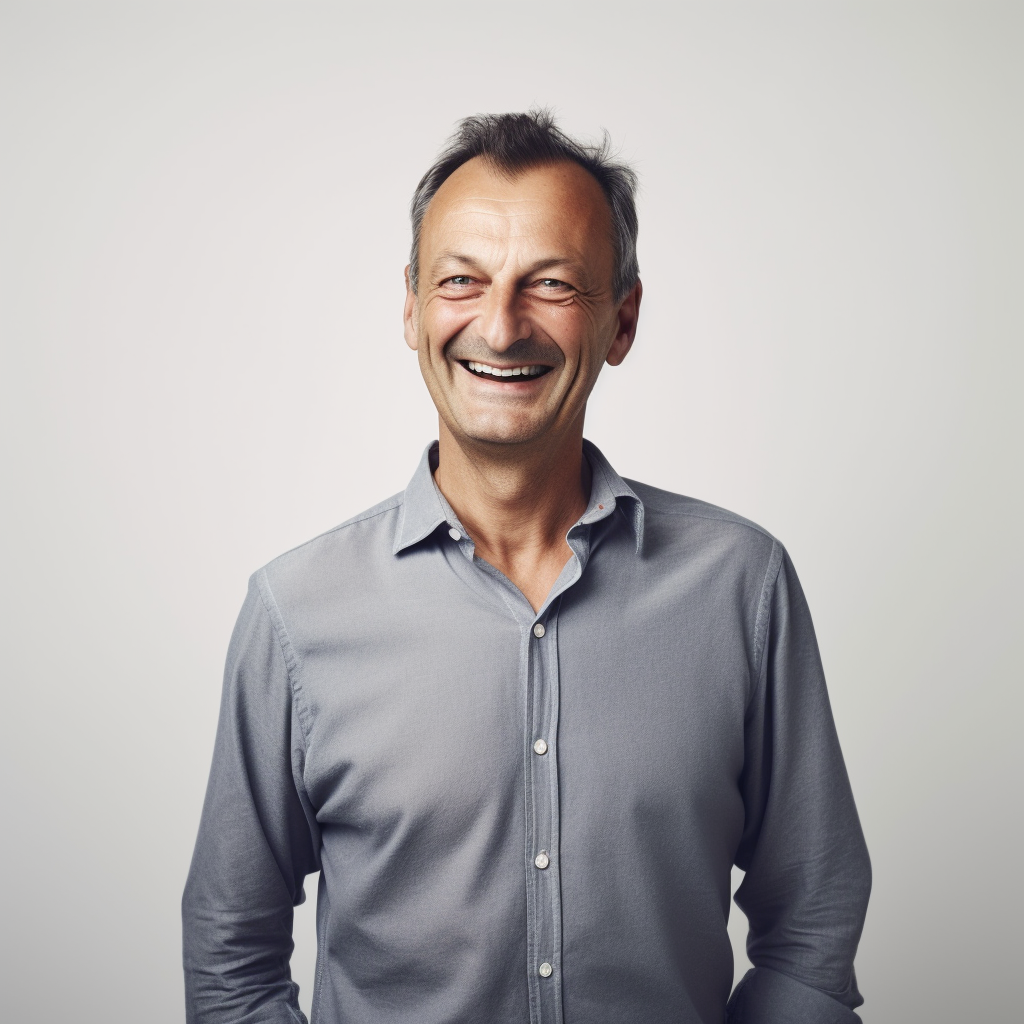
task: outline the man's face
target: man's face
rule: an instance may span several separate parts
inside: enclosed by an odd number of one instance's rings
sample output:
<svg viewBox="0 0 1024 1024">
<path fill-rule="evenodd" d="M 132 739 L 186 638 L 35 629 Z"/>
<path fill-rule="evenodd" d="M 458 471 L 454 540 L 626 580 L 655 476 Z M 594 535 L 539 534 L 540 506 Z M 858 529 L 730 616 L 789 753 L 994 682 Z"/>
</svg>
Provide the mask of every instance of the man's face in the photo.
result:
<svg viewBox="0 0 1024 1024">
<path fill-rule="evenodd" d="M 610 210 L 598 183 L 582 168 L 571 162 L 529 168 L 511 180 L 480 157 L 461 166 L 447 179 L 431 201 L 421 226 L 418 293 L 406 293 L 405 339 L 418 354 L 421 371 L 445 427 L 457 438 L 478 442 L 524 444 L 556 438 L 581 427 L 586 402 L 604 362 L 619 364 L 632 343 L 640 297 L 640 284 L 619 304 L 612 299 L 613 254 Z"/>
</svg>

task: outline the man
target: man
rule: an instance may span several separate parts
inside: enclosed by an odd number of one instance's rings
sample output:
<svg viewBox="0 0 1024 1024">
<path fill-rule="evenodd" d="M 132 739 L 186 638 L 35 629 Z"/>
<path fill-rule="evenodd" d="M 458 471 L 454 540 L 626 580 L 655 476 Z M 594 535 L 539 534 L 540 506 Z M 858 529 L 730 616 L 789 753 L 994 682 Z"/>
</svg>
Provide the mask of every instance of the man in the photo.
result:
<svg viewBox="0 0 1024 1024">
<path fill-rule="evenodd" d="M 318 959 L 312 1016 L 325 1024 L 482 1024 L 655 1024 L 849 1024 L 860 1001 L 852 966 L 869 892 L 869 864 L 831 717 L 808 609 L 785 550 L 760 528 L 722 509 L 622 479 L 582 433 L 586 403 L 603 363 L 621 363 L 633 343 L 641 297 L 635 251 L 634 176 L 601 150 L 578 145 L 537 113 L 468 118 L 415 192 L 404 330 L 439 414 L 439 441 L 428 449 L 406 490 L 256 572 L 230 647 L 211 779 L 183 905 L 188 1020 L 198 1022 L 280 1022 L 302 1020 L 289 972 L 292 914 L 307 874 L 321 870 L 317 909 Z M 735 899 L 749 919 L 751 970 L 730 999 L 733 964 L 727 929 L 732 864 L 747 872 Z"/>
</svg>

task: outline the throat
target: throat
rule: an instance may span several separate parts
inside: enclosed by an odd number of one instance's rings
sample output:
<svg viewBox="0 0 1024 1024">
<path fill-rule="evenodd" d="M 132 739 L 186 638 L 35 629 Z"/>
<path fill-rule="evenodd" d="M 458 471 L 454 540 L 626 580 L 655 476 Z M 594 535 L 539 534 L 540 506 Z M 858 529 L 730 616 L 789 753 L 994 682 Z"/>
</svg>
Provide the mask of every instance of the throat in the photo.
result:
<svg viewBox="0 0 1024 1024">
<path fill-rule="evenodd" d="M 476 555 L 502 573 L 523 595 L 536 613 L 540 610 L 568 562 L 575 555 L 565 540 L 561 538 L 555 547 L 534 550 L 500 551 L 491 550 L 476 543 Z"/>
</svg>

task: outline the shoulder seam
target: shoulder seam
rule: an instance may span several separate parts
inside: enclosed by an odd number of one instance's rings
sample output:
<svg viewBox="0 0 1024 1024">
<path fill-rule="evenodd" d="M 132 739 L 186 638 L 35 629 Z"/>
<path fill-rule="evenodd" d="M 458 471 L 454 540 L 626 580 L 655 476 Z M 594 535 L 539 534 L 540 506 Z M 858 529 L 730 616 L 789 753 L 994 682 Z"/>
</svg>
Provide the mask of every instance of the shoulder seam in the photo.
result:
<svg viewBox="0 0 1024 1024">
<path fill-rule="evenodd" d="M 289 685 L 303 731 L 302 735 L 303 747 L 307 746 L 307 738 L 312 722 L 311 716 L 304 704 L 301 683 L 298 678 L 300 663 L 270 585 L 265 568 L 254 573 L 261 600 L 273 627 L 286 665 Z"/>
<path fill-rule="evenodd" d="M 764 670 L 765 655 L 767 650 L 767 635 L 770 617 L 771 598 L 784 560 L 782 545 L 772 537 L 772 547 L 762 584 L 754 626 L 754 644 L 752 668 L 756 668 L 756 676 L 752 676 L 748 704 L 748 709 L 755 696 Z"/>
<path fill-rule="evenodd" d="M 345 528 L 378 516 L 394 509 L 402 505 L 404 500 L 404 491 L 372 508 L 361 513 L 283 552 L 271 561 L 276 561 L 313 543 Z"/>
<path fill-rule="evenodd" d="M 776 538 L 762 526 L 732 511 L 687 495 L 677 494 L 635 480 L 626 480 L 627 484 L 636 491 L 638 500 L 651 512 L 674 516 L 686 516 L 743 526 L 775 542 Z M 672 499 L 699 506 L 703 511 L 690 508 L 676 508 L 662 504 L 657 499 L 660 494 Z M 638 491 L 649 491 L 654 492 L 653 500 L 640 495 Z"/>
<path fill-rule="evenodd" d="M 686 516 L 712 521 L 729 523 L 746 528 L 761 535 L 777 544 L 776 538 L 767 530 L 755 523 L 733 513 L 723 510 L 721 515 L 702 513 L 684 509 L 675 510 L 656 507 L 645 504 L 653 511 L 669 515 Z"/>
</svg>

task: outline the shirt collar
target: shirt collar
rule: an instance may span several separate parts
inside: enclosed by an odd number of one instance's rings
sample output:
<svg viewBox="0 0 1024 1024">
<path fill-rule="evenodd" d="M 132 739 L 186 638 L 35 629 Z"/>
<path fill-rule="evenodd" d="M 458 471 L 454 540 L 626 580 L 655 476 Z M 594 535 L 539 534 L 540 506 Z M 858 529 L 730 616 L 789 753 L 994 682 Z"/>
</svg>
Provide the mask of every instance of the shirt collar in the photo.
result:
<svg viewBox="0 0 1024 1024">
<path fill-rule="evenodd" d="M 438 457 L 438 441 L 433 441 L 426 448 L 404 494 L 393 547 L 394 555 L 427 538 L 444 522 L 455 528 L 462 529 L 436 487 L 433 477 Z M 583 525 L 590 525 L 611 515 L 619 507 L 635 537 L 637 554 L 641 551 L 644 528 L 644 507 L 640 498 L 616 471 L 596 446 L 584 438 L 583 449 L 592 471 L 591 494 L 587 509 L 579 522 Z"/>
<path fill-rule="evenodd" d="M 644 506 L 642 501 L 630 486 L 614 469 L 596 445 L 584 439 L 583 450 L 592 470 L 591 494 L 587 510 L 581 519 L 583 524 L 590 524 L 611 515 L 616 509 L 620 509 L 635 538 L 637 555 L 641 552 L 644 533 Z"/>
</svg>

